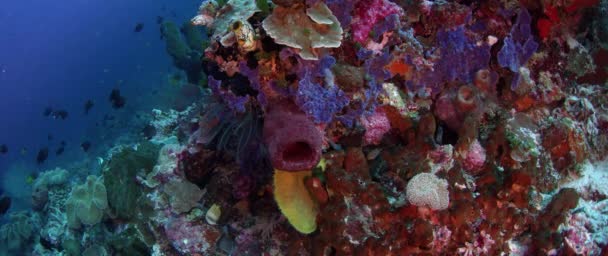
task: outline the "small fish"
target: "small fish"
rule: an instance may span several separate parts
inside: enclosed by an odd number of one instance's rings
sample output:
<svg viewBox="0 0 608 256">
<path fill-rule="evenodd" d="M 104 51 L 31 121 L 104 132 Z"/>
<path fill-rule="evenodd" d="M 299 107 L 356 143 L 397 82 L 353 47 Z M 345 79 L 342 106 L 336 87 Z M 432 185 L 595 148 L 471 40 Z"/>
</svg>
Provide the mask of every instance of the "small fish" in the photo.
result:
<svg viewBox="0 0 608 256">
<path fill-rule="evenodd" d="M 53 111 L 54 110 L 50 107 L 46 107 L 43 112 L 43 116 L 47 117 L 51 115 Z"/>
<path fill-rule="evenodd" d="M 120 90 L 118 89 L 113 89 L 110 95 L 109 100 L 112 104 L 112 107 L 116 109 L 122 108 L 126 103 L 126 98 L 120 95 Z"/>
<path fill-rule="evenodd" d="M 55 119 L 60 119 L 64 120 L 68 117 L 69 113 L 65 110 L 56 110 L 52 112 L 52 117 Z"/>
<path fill-rule="evenodd" d="M 94 102 L 90 99 L 86 101 L 84 105 L 84 113 L 85 115 L 88 114 L 91 109 L 94 105 Z"/>
<path fill-rule="evenodd" d="M 8 146 L 6 144 L 2 144 L 1 146 L 0 144 L 0 154 L 4 154 L 8 153 Z"/>
<path fill-rule="evenodd" d="M 31 185 L 34 183 L 38 176 L 36 175 L 38 174 L 33 173 L 29 175 L 27 175 L 25 180 L 26 184 Z"/>
<path fill-rule="evenodd" d="M 60 143 L 61 146 L 64 147 L 66 146 L 66 142 L 62 140 Z"/>
<path fill-rule="evenodd" d="M 58 156 L 62 154 L 64 151 L 66 149 L 62 146 L 63 147 L 58 148 L 55 153 L 56 153 L 56 156 Z"/>
<path fill-rule="evenodd" d="M 164 17 L 160 16 L 157 16 L 156 22 L 158 23 L 156 24 L 162 24 L 164 20 Z"/>
<path fill-rule="evenodd" d="M 10 208 L 11 204 L 11 198 L 6 196 L 4 196 L 0 198 L 0 216 L 4 215 Z"/>
<path fill-rule="evenodd" d="M 37 164 L 41 164 L 45 162 L 48 157 L 48 155 L 49 151 L 47 147 L 40 149 L 37 155 L 37 156 L 36 160 Z"/>
<path fill-rule="evenodd" d="M 53 140 L 53 135 L 49 133 L 47 136 L 47 139 L 50 140 L 48 141 Z"/>
<path fill-rule="evenodd" d="M 89 141 L 86 141 L 82 143 L 81 146 L 81 147 L 84 152 L 88 152 L 89 148 L 90 150 L 91 144 Z"/>
<path fill-rule="evenodd" d="M 144 26 L 144 24 L 142 23 L 137 23 L 134 29 L 134 32 L 141 32 L 143 30 Z"/>
</svg>

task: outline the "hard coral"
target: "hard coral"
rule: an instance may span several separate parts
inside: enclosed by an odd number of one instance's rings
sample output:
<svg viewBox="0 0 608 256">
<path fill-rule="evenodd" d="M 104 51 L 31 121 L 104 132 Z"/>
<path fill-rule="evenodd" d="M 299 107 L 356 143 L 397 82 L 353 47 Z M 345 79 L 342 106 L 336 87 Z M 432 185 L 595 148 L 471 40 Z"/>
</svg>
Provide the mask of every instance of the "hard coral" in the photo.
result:
<svg viewBox="0 0 608 256">
<path fill-rule="evenodd" d="M 230 32 L 230 28 L 235 22 L 242 21 L 247 22 L 245 21 L 256 13 L 260 11 L 254 1 L 246 0 L 228 0 L 223 6 L 219 6 L 215 1 L 204 1 L 199 8 L 199 14 L 192 19 L 192 23 L 196 25 L 210 27 L 213 31 L 212 39 L 217 40 L 225 36 Z"/>
<path fill-rule="evenodd" d="M 318 59 L 317 49 L 322 48 L 335 48 L 340 46 L 343 35 L 343 31 L 337 19 L 323 2 L 320 2 L 308 8 L 301 6 L 296 6 L 288 8 L 277 6 L 273 11 L 263 22 L 263 27 L 267 34 L 277 43 L 301 50 L 298 54 L 303 58 L 309 60 L 314 60 Z"/>
<path fill-rule="evenodd" d="M 313 122 L 292 103 L 287 102 L 277 104 L 267 111 L 264 126 L 264 141 L 268 149 L 273 168 L 286 171 L 298 171 L 311 169 L 316 166 L 321 157 L 322 135 Z"/>
</svg>

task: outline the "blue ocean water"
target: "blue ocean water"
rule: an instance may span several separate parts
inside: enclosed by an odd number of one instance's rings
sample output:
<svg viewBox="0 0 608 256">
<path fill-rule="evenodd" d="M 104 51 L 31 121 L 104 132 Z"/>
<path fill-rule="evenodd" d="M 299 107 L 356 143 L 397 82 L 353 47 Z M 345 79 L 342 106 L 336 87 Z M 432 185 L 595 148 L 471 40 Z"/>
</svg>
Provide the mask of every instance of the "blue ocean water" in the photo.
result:
<svg viewBox="0 0 608 256">
<path fill-rule="evenodd" d="M 4 178 L 8 172 L 20 172 L 19 177 L 76 161 L 91 158 L 104 152 L 102 145 L 112 143 L 111 139 L 138 128 L 127 125 L 133 123 L 134 115 L 139 110 L 149 112 L 151 108 L 161 105 L 162 88 L 167 86 L 167 74 L 174 71 L 160 35 L 157 17 L 180 23 L 189 19 L 199 4 L 198 0 L 176 1 L 163 0 L 149 1 L 138 0 L 130 1 L 117 0 L 101 1 L 69 0 L 60 2 L 36 0 L 4 1 L 0 10 L 0 143 L 8 146 L 8 153 L 0 156 L 0 172 Z M 112 110 L 108 97 L 113 88 L 118 88 L 127 101 L 126 107 Z M 43 116 L 43 110 L 48 107 L 69 111 L 68 119 L 62 120 Z M 37 152 L 46 146 L 49 150 L 49 158 L 41 164 L 36 163 Z M 90 99 L 95 103 L 89 114 L 84 116 L 84 102 Z M 93 146 L 88 153 L 81 151 L 80 144 L 84 141 L 90 141 Z M 60 146 L 61 140 L 66 142 L 65 152 L 57 157 L 55 152 Z M 114 123 L 104 126 L 102 121 L 105 115 L 115 118 Z M 137 22 L 144 25 L 142 32 L 133 32 Z"/>
</svg>

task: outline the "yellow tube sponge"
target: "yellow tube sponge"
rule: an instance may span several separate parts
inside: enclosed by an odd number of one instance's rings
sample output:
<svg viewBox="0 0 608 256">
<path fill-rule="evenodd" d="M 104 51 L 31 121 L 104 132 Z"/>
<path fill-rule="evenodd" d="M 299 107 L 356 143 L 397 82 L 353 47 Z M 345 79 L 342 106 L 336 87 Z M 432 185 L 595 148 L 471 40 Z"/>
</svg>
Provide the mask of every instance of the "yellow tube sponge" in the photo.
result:
<svg viewBox="0 0 608 256">
<path fill-rule="evenodd" d="M 315 231 L 317 227 L 316 220 L 318 212 L 318 206 L 317 204 L 310 195 L 304 183 L 305 178 L 312 175 L 312 171 L 304 171 L 292 172 L 275 169 L 273 181 L 274 183 L 274 197 L 282 213 L 296 230 L 304 234 L 309 234 Z"/>
</svg>

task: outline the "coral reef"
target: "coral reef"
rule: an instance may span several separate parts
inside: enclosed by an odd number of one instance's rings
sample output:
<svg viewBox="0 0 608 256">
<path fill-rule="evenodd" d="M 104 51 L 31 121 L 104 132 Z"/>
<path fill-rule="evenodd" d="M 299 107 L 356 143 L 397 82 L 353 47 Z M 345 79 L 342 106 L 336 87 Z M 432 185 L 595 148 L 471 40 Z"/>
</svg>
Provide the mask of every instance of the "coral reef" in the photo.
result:
<svg viewBox="0 0 608 256">
<path fill-rule="evenodd" d="M 257 0 L 204 0 L 193 20 L 179 28 L 169 21 L 161 25 L 168 52 L 177 67 L 189 72 L 189 78 L 202 83 L 202 99 L 178 110 L 153 110 L 148 121 L 155 132 L 148 141 L 112 147 L 99 176 L 89 176 L 83 183 L 69 171 L 57 169 L 42 173 L 34 183 L 32 199 L 36 212 L 12 219 L 0 229 L 0 254 L 19 250 L 34 251 L 36 255 L 249 255 L 606 255 L 608 251 L 608 99 L 604 16 L 608 1 L 539 1 Z M 200 37 L 199 26 L 203 26 L 212 36 Z"/>
</svg>

